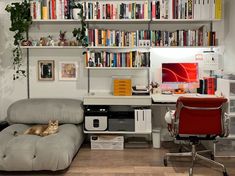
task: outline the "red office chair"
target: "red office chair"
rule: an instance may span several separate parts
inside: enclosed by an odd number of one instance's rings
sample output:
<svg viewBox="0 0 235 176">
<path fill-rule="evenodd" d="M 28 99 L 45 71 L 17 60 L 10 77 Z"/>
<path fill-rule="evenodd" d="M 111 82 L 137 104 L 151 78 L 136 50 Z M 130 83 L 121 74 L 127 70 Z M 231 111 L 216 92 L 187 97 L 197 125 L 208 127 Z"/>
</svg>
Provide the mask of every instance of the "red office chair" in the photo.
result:
<svg viewBox="0 0 235 176">
<path fill-rule="evenodd" d="M 164 159 L 164 165 L 167 166 L 167 161 L 170 156 L 192 156 L 192 165 L 189 171 L 189 176 L 193 175 L 193 168 L 196 158 L 198 158 L 216 165 L 222 167 L 224 176 L 228 175 L 224 166 L 224 165 L 213 160 L 215 158 L 209 159 L 199 154 L 203 152 L 208 152 L 208 150 L 200 152 L 196 152 L 195 145 L 199 143 L 200 140 L 215 140 L 216 136 L 224 137 L 228 136 L 229 132 L 228 128 L 229 124 L 229 118 L 226 114 L 225 111 L 227 99 L 223 98 L 211 98 L 189 97 L 179 97 L 177 101 L 176 107 L 176 111 L 171 119 L 172 124 L 169 124 L 169 130 L 176 140 L 188 140 L 192 146 L 192 151 L 184 153 L 166 153 Z"/>
</svg>

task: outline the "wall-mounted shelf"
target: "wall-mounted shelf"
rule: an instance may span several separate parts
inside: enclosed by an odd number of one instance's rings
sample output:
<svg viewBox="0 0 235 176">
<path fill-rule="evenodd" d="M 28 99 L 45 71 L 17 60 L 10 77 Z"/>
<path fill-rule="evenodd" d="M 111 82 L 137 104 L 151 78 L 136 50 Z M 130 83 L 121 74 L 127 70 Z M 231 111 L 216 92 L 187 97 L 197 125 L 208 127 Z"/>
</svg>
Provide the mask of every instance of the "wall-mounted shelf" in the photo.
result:
<svg viewBox="0 0 235 176">
<path fill-rule="evenodd" d="M 84 133 L 87 134 L 150 134 L 153 132 L 149 131 L 142 132 L 128 131 L 88 131 L 84 130 Z"/>
<path fill-rule="evenodd" d="M 80 20 L 70 19 L 50 19 L 46 20 L 40 19 L 35 19 L 34 18 L 33 23 L 47 23 L 51 24 L 56 23 L 80 23 Z"/>
<path fill-rule="evenodd" d="M 151 97 L 150 95 L 140 96 L 113 96 L 112 94 L 106 93 L 91 93 L 88 95 L 84 96 L 84 104 L 87 105 L 133 105 L 150 106 L 151 104 Z"/>
<path fill-rule="evenodd" d="M 134 47 L 130 46 L 125 46 L 121 47 L 117 46 L 89 46 L 85 48 L 90 49 L 124 49 L 133 50 L 146 49 L 150 49 L 150 47 L 148 46 L 144 47 L 138 46 L 132 46 Z"/>
<path fill-rule="evenodd" d="M 86 49 L 82 46 L 21 46 L 22 49 Z"/>
<path fill-rule="evenodd" d="M 151 68 L 149 67 L 86 67 L 86 69 L 95 70 L 121 70 L 119 69 L 126 70 L 148 70 Z"/>
<path fill-rule="evenodd" d="M 213 22 L 220 21 L 222 20 L 218 20 L 214 19 L 216 20 L 206 19 L 153 19 L 152 18 L 151 23 L 155 24 L 153 23 L 164 23 L 168 24 L 175 23 L 196 23 L 194 24 L 201 23 L 208 23 Z"/>
</svg>

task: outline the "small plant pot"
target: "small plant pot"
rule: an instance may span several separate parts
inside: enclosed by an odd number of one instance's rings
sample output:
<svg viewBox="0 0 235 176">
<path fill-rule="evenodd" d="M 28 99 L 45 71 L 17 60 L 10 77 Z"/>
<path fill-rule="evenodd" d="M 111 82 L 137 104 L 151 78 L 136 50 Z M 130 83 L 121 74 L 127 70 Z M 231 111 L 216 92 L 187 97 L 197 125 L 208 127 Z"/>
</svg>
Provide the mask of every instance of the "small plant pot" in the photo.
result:
<svg viewBox="0 0 235 176">
<path fill-rule="evenodd" d="M 73 19 L 77 20 L 80 19 L 79 12 L 80 14 L 81 9 L 77 8 L 74 8 L 73 11 Z"/>
</svg>

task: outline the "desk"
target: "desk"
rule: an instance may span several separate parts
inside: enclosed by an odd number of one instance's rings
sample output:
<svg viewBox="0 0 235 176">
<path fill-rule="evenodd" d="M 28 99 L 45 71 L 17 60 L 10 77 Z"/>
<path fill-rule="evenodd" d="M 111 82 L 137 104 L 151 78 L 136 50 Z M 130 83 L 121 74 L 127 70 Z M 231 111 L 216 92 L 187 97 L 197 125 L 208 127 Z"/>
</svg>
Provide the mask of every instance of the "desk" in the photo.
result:
<svg viewBox="0 0 235 176">
<path fill-rule="evenodd" d="M 193 97 L 199 97 L 197 98 L 204 97 L 217 97 L 216 95 L 200 94 L 196 94 L 198 93 L 193 94 L 189 93 L 191 94 L 172 94 L 168 95 L 164 94 L 155 94 L 151 95 L 153 104 L 175 104 L 178 98 L 178 97 L 182 96 Z"/>
</svg>

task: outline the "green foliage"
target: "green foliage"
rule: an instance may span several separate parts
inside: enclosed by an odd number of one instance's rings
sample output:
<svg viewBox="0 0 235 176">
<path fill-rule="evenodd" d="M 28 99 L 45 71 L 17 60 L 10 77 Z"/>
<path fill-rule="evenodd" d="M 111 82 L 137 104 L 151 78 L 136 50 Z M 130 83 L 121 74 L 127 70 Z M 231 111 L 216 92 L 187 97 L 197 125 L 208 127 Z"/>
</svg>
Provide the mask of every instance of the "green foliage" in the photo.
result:
<svg viewBox="0 0 235 176">
<path fill-rule="evenodd" d="M 13 78 L 14 80 L 19 78 L 21 76 L 26 76 L 25 71 L 20 68 L 22 65 L 22 52 L 20 47 L 21 41 L 25 38 L 24 35 L 25 34 L 27 35 L 29 28 L 32 23 L 32 19 L 30 13 L 30 6 L 29 2 L 26 1 L 28 0 L 25 0 L 22 2 L 11 3 L 11 5 L 8 4 L 5 9 L 6 11 L 10 13 L 11 27 L 10 26 L 9 30 L 15 33 L 14 36 L 14 41 L 15 49 L 13 49 L 13 64 L 15 72 L 13 76 Z"/>
<path fill-rule="evenodd" d="M 72 31 L 74 38 L 75 36 L 77 40 L 80 44 L 81 45 L 86 47 L 87 45 L 88 47 L 88 40 L 86 34 L 87 24 L 86 26 L 85 20 L 85 16 L 83 16 L 84 10 L 82 4 L 78 3 L 77 4 L 73 4 L 72 7 L 75 8 L 79 8 L 80 10 L 80 12 L 78 14 L 80 18 L 81 26 L 81 28 L 74 28 L 73 33 Z"/>
</svg>

